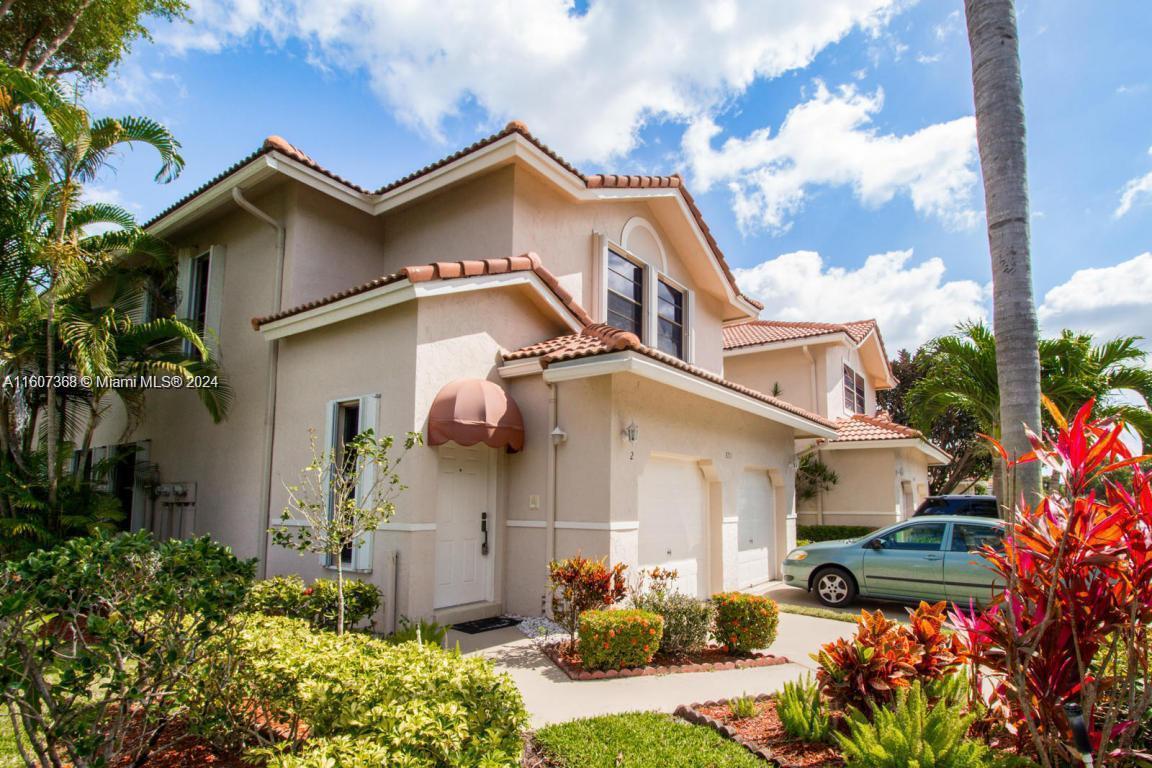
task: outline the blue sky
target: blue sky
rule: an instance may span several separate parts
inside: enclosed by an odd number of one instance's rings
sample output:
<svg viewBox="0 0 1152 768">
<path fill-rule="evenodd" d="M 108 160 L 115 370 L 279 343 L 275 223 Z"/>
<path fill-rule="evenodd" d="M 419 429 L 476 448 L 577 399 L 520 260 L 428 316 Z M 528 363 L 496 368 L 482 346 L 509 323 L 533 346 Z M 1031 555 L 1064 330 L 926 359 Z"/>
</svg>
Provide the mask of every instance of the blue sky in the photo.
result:
<svg viewBox="0 0 1152 768">
<path fill-rule="evenodd" d="M 289 1 L 200 0 L 193 5 L 193 24 L 157 27 L 153 44 L 141 43 L 111 81 L 89 97 L 97 113 L 146 113 L 165 121 L 183 143 L 188 168 L 179 180 L 165 187 L 151 183 L 152 159 L 142 152 L 128 156 L 93 194 L 123 202 L 144 219 L 257 147 L 267 134 L 281 134 L 328 168 L 370 188 L 377 187 L 498 129 L 510 118 L 522 118 L 540 138 L 586 171 L 683 173 L 745 288 L 767 302 L 766 316 L 836 321 L 876 316 L 892 347 L 913 345 L 987 311 L 989 271 L 975 144 L 968 51 L 960 0 L 761 0 L 752 3 L 592 2 L 572 6 L 556 0 L 378 4 L 369 0 Z M 1152 334 L 1152 75 L 1147 50 L 1152 18 L 1145 0 L 1022 0 L 1018 3 L 1028 129 L 1035 283 L 1046 331 L 1069 325 L 1101 334 Z"/>
</svg>

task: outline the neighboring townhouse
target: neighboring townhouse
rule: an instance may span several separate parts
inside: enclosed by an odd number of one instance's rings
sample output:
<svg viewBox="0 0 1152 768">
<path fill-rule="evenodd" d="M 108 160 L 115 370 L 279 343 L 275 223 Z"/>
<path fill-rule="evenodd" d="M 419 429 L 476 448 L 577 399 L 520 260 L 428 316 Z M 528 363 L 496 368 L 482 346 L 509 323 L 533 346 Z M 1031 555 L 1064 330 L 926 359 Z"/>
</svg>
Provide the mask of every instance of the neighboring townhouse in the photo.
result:
<svg viewBox="0 0 1152 768">
<path fill-rule="evenodd" d="M 838 324 L 755 320 L 729 324 L 724 328 L 725 377 L 773 395 L 834 421 L 838 434 L 832 439 L 798 440 L 797 453 L 811 451 L 839 477 L 832 489 L 798 503 L 799 524 L 824 524 L 883 526 L 908 518 L 929 492 L 928 467 L 948 462 L 949 456 L 915 429 L 892 422 L 877 405 L 876 392 L 896 386 L 879 329 L 874 320 Z"/>
<path fill-rule="evenodd" d="M 479 143 L 373 192 L 350 184 L 277 137 L 151 221 L 147 228 L 179 249 L 179 314 L 207 327 L 235 392 L 231 416 L 215 426 L 187 391 L 150 391 L 145 419 L 133 433 L 138 460 L 117 482 L 132 505 L 132 525 L 178 535 L 208 533 L 263 563 L 267 574 L 330 575 L 332 564 L 271 546 L 266 531 L 286 505 L 285 487 L 309 461 L 308 428 L 332 448 L 369 426 L 384 435 L 420 431 L 427 443 L 404 459 L 399 513 L 344 559 L 349 569 L 386 593 L 382 628 L 390 629 L 399 615 L 455 621 L 510 612 L 537 615 L 545 604 L 547 561 L 579 552 L 636 567 L 660 565 L 678 570 L 681 590 L 697 595 L 760 584 L 779 576 L 779 564 L 795 540 L 794 472 L 797 440 L 837 440 L 835 420 L 755 385 L 726 378 L 726 324 L 752 320 L 762 307 L 741 293 L 723 255 L 679 177 L 583 175 L 515 123 Z M 114 409 L 100 426 L 94 445 L 114 446 L 126 423 Z"/>
</svg>

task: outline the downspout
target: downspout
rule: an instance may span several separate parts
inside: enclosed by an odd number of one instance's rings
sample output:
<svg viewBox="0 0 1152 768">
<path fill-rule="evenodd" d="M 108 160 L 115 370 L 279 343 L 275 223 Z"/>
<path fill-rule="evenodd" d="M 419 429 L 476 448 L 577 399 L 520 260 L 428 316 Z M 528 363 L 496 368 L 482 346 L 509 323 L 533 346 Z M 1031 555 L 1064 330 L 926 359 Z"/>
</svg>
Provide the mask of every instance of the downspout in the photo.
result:
<svg viewBox="0 0 1152 768">
<path fill-rule="evenodd" d="M 819 405 L 816 361 L 810 350 L 809 345 L 803 345 L 801 349 L 804 356 L 808 360 L 810 371 L 810 385 L 812 401 L 812 411 L 822 415 Z M 817 525 L 824 525 L 824 517 L 823 490 L 817 491 Z M 815 454 L 818 460 L 820 459 L 820 453 L 816 449 Z"/>
<path fill-rule="evenodd" d="M 257 578 L 264 578 L 267 572 L 268 532 L 271 497 L 273 452 L 275 432 L 279 340 L 271 340 L 270 345 L 266 389 L 266 402 L 264 420 L 261 497 L 257 536 Z M 245 211 L 272 227 L 276 233 L 276 263 L 273 285 L 274 292 L 273 313 L 282 310 L 282 292 L 285 257 L 286 231 L 281 223 L 246 199 L 240 188 L 236 187 L 232 191 L 233 200 Z"/>
<path fill-rule="evenodd" d="M 549 382 L 549 447 L 547 457 L 545 498 L 547 507 L 545 516 L 546 538 L 545 567 L 555 559 L 556 544 L 555 531 L 557 499 L 557 470 L 558 446 L 557 441 L 553 436 L 558 426 L 558 388 L 556 383 Z M 545 595 L 544 602 L 545 613 L 547 610 L 547 599 Z"/>
</svg>

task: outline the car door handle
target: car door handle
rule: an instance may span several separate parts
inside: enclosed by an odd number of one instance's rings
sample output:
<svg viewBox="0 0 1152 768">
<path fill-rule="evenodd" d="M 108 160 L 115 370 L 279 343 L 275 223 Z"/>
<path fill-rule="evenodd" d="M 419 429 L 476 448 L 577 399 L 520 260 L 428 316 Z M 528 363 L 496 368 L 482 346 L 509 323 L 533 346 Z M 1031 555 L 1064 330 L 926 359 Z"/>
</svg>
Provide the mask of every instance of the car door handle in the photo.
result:
<svg viewBox="0 0 1152 768">
<path fill-rule="evenodd" d="M 938 561 L 942 559 L 942 555 L 934 554 L 925 555 L 923 559 L 931 561 Z"/>
</svg>

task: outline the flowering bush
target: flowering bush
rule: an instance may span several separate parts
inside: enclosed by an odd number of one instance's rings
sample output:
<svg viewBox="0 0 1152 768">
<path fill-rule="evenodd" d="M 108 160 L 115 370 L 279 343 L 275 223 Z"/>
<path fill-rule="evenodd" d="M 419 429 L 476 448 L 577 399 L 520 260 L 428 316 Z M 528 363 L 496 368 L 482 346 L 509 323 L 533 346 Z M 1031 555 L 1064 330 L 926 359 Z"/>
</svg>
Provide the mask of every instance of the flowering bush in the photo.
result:
<svg viewBox="0 0 1152 768">
<path fill-rule="evenodd" d="M 777 638 L 778 610 L 775 602 L 765 597 L 736 592 L 714 594 L 712 601 L 716 607 L 715 634 L 718 641 L 726 646 L 729 651 L 747 653 L 755 649 L 768 648 Z"/>
<path fill-rule="evenodd" d="M 882 612 L 861 611 L 856 637 L 850 639 L 840 638 L 823 646 L 819 653 L 811 655 L 820 665 L 816 678 L 823 692 L 835 706 L 844 709 L 852 707 L 868 713 L 875 705 L 891 703 L 898 689 L 907 687 L 916 680 L 931 683 L 959 671 L 967 660 L 960 639 L 942 632 L 946 604 L 942 602 L 932 605 L 923 602 L 910 615 L 910 627 L 885 618 Z"/>
<path fill-rule="evenodd" d="M 662 617 L 657 614 L 639 610 L 596 610 L 584 612 L 580 617 L 579 638 L 579 652 L 583 666 L 588 669 L 616 669 L 647 665 L 659 649 L 663 634 L 664 623 Z"/>
<path fill-rule="evenodd" d="M 700 600 L 684 594 L 655 591 L 633 597 L 632 606 L 662 616 L 664 627 L 661 650 L 668 654 L 681 654 L 699 651 L 707 645 L 716 612 L 713 602 Z"/>
<path fill-rule="evenodd" d="M 552 594 L 552 607 L 555 619 L 568 631 L 571 639 L 570 646 L 575 648 L 575 637 L 581 614 L 585 611 L 610 606 L 621 601 L 627 593 L 625 578 L 626 565 L 618 564 L 610 568 L 604 560 L 590 560 L 578 554 L 574 557 L 549 563 L 549 584 Z"/>
<path fill-rule="evenodd" d="M 1144 684 L 1152 672 L 1152 660 L 1147 651 L 1152 622 L 1152 477 L 1138 465 L 1150 457 L 1133 457 L 1121 440 L 1126 425 L 1106 420 L 1090 421 L 1093 404 L 1090 400 L 1070 423 L 1046 401 L 1058 430 L 1046 438 L 1030 435 L 1034 451 L 1012 462 L 1000 445 L 995 446 L 1009 467 L 1038 460 L 1051 472 L 1052 488 L 1035 506 L 1019 501 L 1002 552 L 987 547 L 982 553 L 1008 588 L 983 611 L 957 609 L 951 617 L 973 657 L 973 694 L 1007 719 L 1008 729 L 1030 745 L 1044 767 L 1080 761 L 1065 704 L 1081 705 L 1097 766 L 1116 765 L 1131 755 L 1139 730 L 1135 721 L 1152 706 L 1152 688 Z M 1113 663 L 1126 657 L 1128 664 Z"/>
<path fill-rule="evenodd" d="M 333 579 L 317 579 L 308 587 L 298 575 L 289 575 L 260 580 L 253 585 L 246 603 L 247 609 L 273 616 L 282 616 L 307 620 L 316 628 L 332 630 L 336 628 L 338 605 L 337 585 Z M 352 627 L 371 617 L 379 608 L 381 601 L 381 592 L 376 586 L 368 582 L 349 579 L 344 583 L 345 609 L 345 630 Z"/>
</svg>

